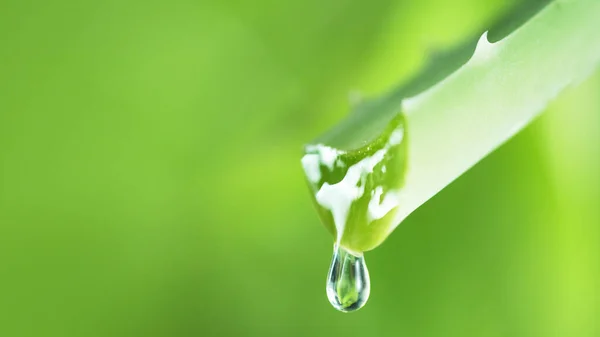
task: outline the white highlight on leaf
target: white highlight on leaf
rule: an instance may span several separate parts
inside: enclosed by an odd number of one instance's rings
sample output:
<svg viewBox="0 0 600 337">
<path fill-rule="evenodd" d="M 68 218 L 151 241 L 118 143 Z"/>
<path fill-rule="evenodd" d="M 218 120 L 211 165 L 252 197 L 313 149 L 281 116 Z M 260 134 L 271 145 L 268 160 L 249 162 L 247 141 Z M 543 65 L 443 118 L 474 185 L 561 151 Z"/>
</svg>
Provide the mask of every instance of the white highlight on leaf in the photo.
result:
<svg viewBox="0 0 600 337">
<path fill-rule="evenodd" d="M 384 197 L 381 201 L 381 197 L 383 193 L 383 186 L 379 186 L 373 191 L 373 195 L 369 203 L 368 208 L 368 217 L 369 223 L 375 220 L 381 219 L 386 215 L 393 209 L 399 205 L 399 200 L 397 191 L 389 191 Z"/>
<path fill-rule="evenodd" d="M 316 184 L 320 181 L 321 177 L 320 165 L 319 156 L 318 154 L 314 154 L 306 154 L 301 160 L 305 173 L 308 179 L 311 183 Z"/>
<path fill-rule="evenodd" d="M 334 164 L 336 160 L 340 154 L 340 152 L 335 149 L 326 146 L 322 146 L 320 149 L 320 156 L 321 162 L 331 170 L 333 169 Z"/>
<path fill-rule="evenodd" d="M 343 152 L 321 144 L 311 145 L 306 147 L 307 154 L 303 156 L 301 161 L 306 175 L 308 179 L 311 183 L 316 184 L 320 181 L 322 176 L 320 168 L 321 164 L 329 168 L 329 170 L 333 170 L 336 161 Z"/>
<path fill-rule="evenodd" d="M 330 147 L 322 144 L 318 144 L 314 145 L 308 145 L 305 150 L 310 154 L 317 154 L 319 158 L 321 164 L 325 165 L 331 170 L 332 170 L 335 162 L 338 157 L 345 152 Z"/>
</svg>

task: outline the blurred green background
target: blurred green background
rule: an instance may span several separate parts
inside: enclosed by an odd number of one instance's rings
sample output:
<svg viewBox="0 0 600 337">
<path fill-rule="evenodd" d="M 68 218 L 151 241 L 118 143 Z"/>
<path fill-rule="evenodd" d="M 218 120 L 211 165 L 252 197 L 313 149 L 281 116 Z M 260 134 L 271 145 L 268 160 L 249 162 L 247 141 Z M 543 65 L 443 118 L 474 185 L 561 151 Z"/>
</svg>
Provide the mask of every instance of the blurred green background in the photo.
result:
<svg viewBox="0 0 600 337">
<path fill-rule="evenodd" d="M 493 337 L 508 336 L 600 336 L 600 78 L 599 74 L 562 94 L 541 118 L 411 215 L 382 246 L 366 255 L 372 278 L 371 299 L 365 308 L 354 314 L 339 314 L 327 302 L 324 286 L 333 243 L 312 207 L 299 162 L 304 144 L 335 124 L 348 110 L 348 91 L 359 90 L 370 97 L 414 76 L 432 52 L 445 49 L 485 29 L 518 0 L 324 1 L 229 1 L 47 1 L 1 0 L 0 6 L 0 336 L 461 336 Z"/>
</svg>

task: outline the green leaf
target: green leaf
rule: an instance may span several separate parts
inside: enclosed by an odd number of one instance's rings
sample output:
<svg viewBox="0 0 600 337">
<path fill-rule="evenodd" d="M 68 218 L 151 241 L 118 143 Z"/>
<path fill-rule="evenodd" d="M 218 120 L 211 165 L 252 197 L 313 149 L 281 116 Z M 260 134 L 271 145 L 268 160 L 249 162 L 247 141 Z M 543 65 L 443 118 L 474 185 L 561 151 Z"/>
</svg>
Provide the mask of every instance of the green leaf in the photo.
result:
<svg viewBox="0 0 600 337">
<path fill-rule="evenodd" d="M 546 2 L 539 2 L 537 7 L 518 10 L 531 18 L 521 25 L 524 16 L 513 16 L 506 23 L 444 55 L 434 57 L 422 74 L 406 85 L 381 97 L 361 103 L 341 122 L 306 148 L 303 164 L 312 196 L 322 221 L 343 247 L 358 253 L 375 248 L 413 211 L 529 123 L 562 90 L 581 81 L 595 69 L 600 59 L 600 1 L 594 0 L 555 1 L 537 12 Z M 402 133 L 401 142 L 390 145 L 395 132 Z"/>
</svg>

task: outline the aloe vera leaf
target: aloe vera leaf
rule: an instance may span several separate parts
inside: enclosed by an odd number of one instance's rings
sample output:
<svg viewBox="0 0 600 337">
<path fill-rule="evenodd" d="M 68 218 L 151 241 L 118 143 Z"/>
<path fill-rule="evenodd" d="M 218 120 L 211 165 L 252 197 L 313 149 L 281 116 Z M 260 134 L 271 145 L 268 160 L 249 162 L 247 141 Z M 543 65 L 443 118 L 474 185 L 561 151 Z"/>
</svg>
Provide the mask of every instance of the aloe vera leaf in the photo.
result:
<svg viewBox="0 0 600 337">
<path fill-rule="evenodd" d="M 579 83 L 595 70 L 600 60 L 600 1 L 592 0 L 554 1 L 513 33 L 498 42 L 490 43 L 485 34 L 480 38 L 472 58 L 457 71 L 436 85 L 420 94 L 402 101 L 402 106 L 408 122 L 411 138 L 408 147 L 408 166 L 394 227 L 418 207 L 524 127 L 539 113 L 566 87 Z"/>
<path fill-rule="evenodd" d="M 328 166 L 321 162 L 311 170 L 304 166 L 317 209 L 325 226 L 334 234 L 338 243 L 352 251 L 361 252 L 375 248 L 391 233 L 404 218 L 530 122 L 561 90 L 582 80 L 595 69 L 600 60 L 600 1 L 594 0 L 555 1 L 545 7 L 520 27 L 498 42 L 489 43 L 487 31 L 473 44 L 468 43 L 448 55 L 446 60 L 438 61 L 413 82 L 379 98 L 364 102 L 355 108 L 348 117 L 306 149 L 329 149 Z M 343 206 L 346 216 L 336 220 L 334 215 L 340 206 L 330 200 L 324 202 L 316 197 L 324 185 L 343 187 L 340 183 L 353 165 L 373 154 L 360 149 L 381 150 L 386 143 L 381 141 L 390 135 L 390 125 L 397 116 L 402 116 L 403 145 L 386 154 L 387 161 L 397 161 L 396 169 L 383 172 L 375 166 L 364 172 L 360 182 L 371 184 Z M 375 203 L 382 203 L 388 193 L 393 193 L 393 204 L 382 223 L 373 222 L 368 216 L 368 206 L 374 197 L 379 198 Z M 443 71 L 461 63 L 465 63 L 448 76 Z M 384 193 L 374 193 L 377 185 L 384 186 Z M 310 171 L 318 172 L 319 180 L 311 179 Z M 465 62 L 463 56 L 473 50 L 472 56 Z M 354 158 L 350 163 L 341 157 Z"/>
</svg>

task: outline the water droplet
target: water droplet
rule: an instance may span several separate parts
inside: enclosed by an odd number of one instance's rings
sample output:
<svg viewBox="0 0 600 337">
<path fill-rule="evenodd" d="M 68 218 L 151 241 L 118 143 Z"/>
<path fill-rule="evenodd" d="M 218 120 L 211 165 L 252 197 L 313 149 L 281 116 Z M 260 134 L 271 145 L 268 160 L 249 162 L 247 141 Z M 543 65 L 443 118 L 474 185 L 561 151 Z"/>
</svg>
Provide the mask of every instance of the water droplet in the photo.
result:
<svg viewBox="0 0 600 337">
<path fill-rule="evenodd" d="M 363 256 L 357 256 L 352 254 L 342 247 L 336 244 L 334 248 L 333 256 L 327 279 L 326 291 L 330 303 L 338 310 L 344 312 L 351 312 L 360 309 L 367 302 L 370 292 L 370 281 L 367 267 Z"/>
</svg>

